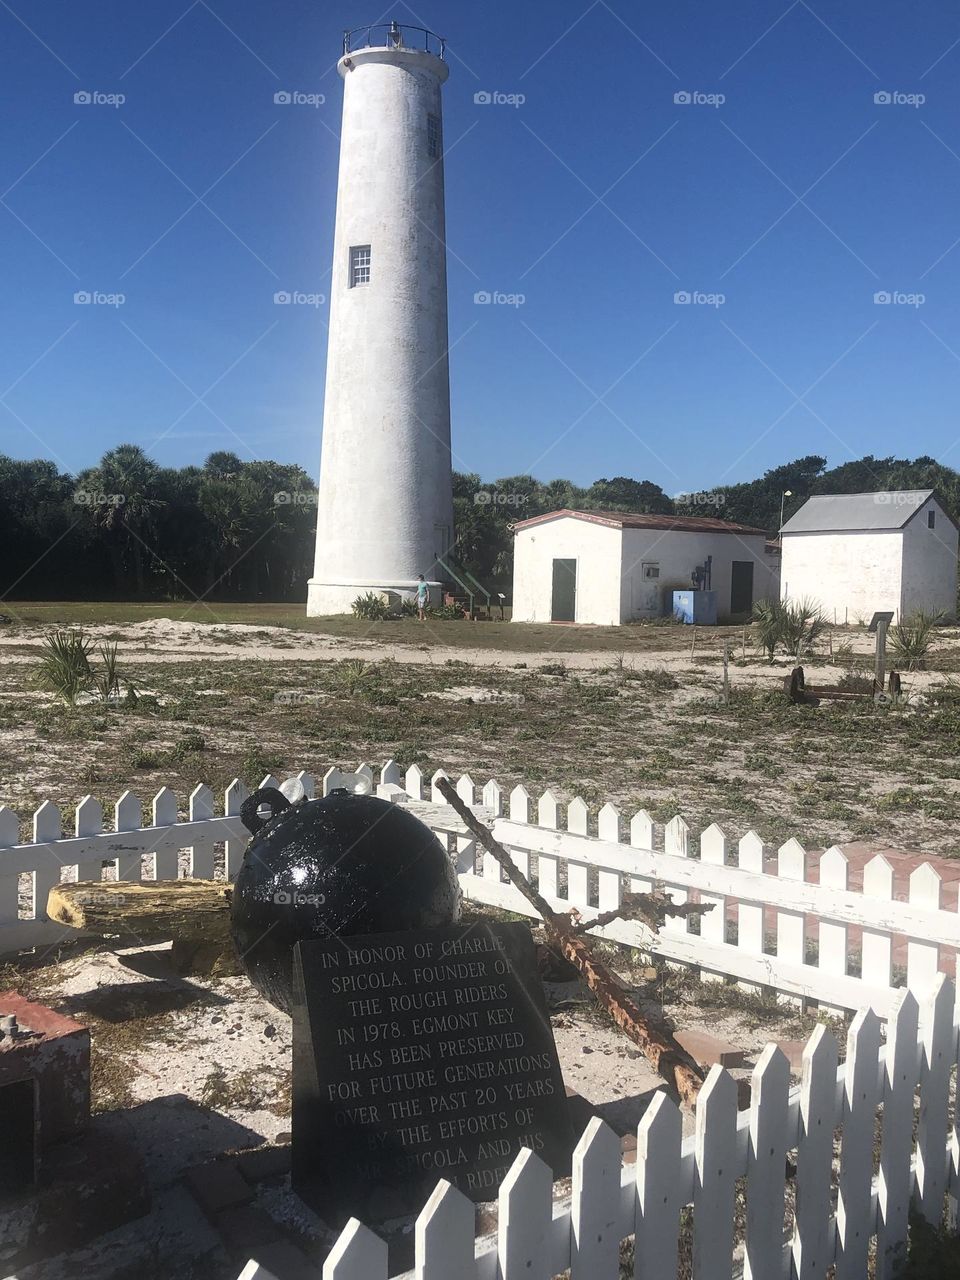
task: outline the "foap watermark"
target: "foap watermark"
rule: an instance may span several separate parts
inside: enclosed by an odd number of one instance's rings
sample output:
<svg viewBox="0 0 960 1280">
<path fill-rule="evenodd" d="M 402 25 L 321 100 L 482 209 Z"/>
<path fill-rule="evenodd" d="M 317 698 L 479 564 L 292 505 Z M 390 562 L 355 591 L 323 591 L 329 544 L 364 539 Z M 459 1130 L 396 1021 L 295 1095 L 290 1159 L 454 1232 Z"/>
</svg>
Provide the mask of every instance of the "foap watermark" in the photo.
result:
<svg viewBox="0 0 960 1280">
<path fill-rule="evenodd" d="M 724 305 L 726 301 L 726 294 L 709 292 L 680 290 L 675 292 L 673 296 L 674 305 L 689 305 L 710 306 L 716 308 Z"/>
<path fill-rule="evenodd" d="M 886 491 L 873 494 L 873 502 L 878 505 L 891 505 L 905 507 L 918 507 L 927 501 L 928 495 L 921 492 L 893 492 Z"/>
<path fill-rule="evenodd" d="M 77 905 L 84 906 L 112 905 L 123 906 L 127 900 L 127 896 L 122 894 L 114 894 L 103 891 L 92 890 L 79 893 L 73 896 L 73 900 Z"/>
<path fill-rule="evenodd" d="M 325 95 L 321 93 L 313 93 L 296 90 L 274 92 L 273 101 L 275 105 L 291 106 L 306 106 L 316 109 L 325 104 L 326 100 Z"/>
<path fill-rule="evenodd" d="M 473 298 L 474 305 L 493 305 L 519 307 L 525 304 L 526 300 L 525 294 L 519 293 L 511 293 L 495 290 L 491 291 L 481 290 L 474 293 Z"/>
<path fill-rule="evenodd" d="M 505 93 L 501 91 L 490 91 L 485 90 L 474 93 L 473 100 L 475 105 L 490 105 L 507 106 L 518 108 L 526 103 L 526 96 L 521 93 Z"/>
<path fill-rule="evenodd" d="M 305 507 L 316 506 L 318 501 L 318 493 L 314 491 L 304 490 L 300 491 L 279 491 L 274 493 L 273 500 L 275 506 L 281 506 L 288 505 Z"/>
<path fill-rule="evenodd" d="M 325 294 L 309 292 L 280 290 L 274 293 L 273 300 L 275 305 L 307 306 L 308 307 L 319 308 L 325 305 L 327 300 Z"/>
<path fill-rule="evenodd" d="M 278 905 L 309 906 L 316 906 L 323 905 L 326 901 L 326 896 L 322 894 L 309 894 L 294 890 L 287 891 L 279 890 L 272 895 L 273 902 Z"/>
<path fill-rule="evenodd" d="M 497 490 L 479 490 L 474 495 L 474 506 L 524 506 L 529 500 L 529 495 L 517 492 L 505 492 Z"/>
<path fill-rule="evenodd" d="M 125 293 L 108 293 L 96 290 L 92 291 L 82 290 L 74 293 L 73 298 L 74 305 L 105 306 L 116 308 L 123 306 L 127 299 Z"/>
<path fill-rule="evenodd" d="M 100 91 L 83 90 L 75 92 L 73 96 L 74 105 L 93 106 L 107 106 L 116 109 L 124 105 L 127 99 L 124 93 L 108 93 Z"/>
<path fill-rule="evenodd" d="M 715 109 L 723 105 L 726 101 L 726 95 L 722 93 L 705 93 L 701 91 L 691 91 L 685 90 L 675 92 L 673 96 L 673 104 L 680 105 L 709 106 Z"/>
<path fill-rule="evenodd" d="M 276 693 L 273 698 L 274 705 L 285 706 L 317 705 L 324 700 L 324 694 L 293 690 L 283 690 Z"/>
<path fill-rule="evenodd" d="M 926 298 L 925 294 L 909 292 L 880 290 L 874 293 L 873 298 L 874 305 L 907 306 L 917 308 L 925 304 Z"/>
<path fill-rule="evenodd" d="M 118 507 L 124 505 L 127 497 L 122 493 L 107 493 L 102 491 L 78 489 L 73 494 L 73 501 L 75 505 L 95 507 L 109 506 Z"/>
<path fill-rule="evenodd" d="M 878 91 L 873 94 L 873 101 L 875 105 L 884 105 L 907 106 L 915 109 L 925 104 L 926 100 L 926 95 L 922 93 L 906 93 L 899 91 Z"/>
<path fill-rule="evenodd" d="M 693 492 L 682 492 L 675 495 L 674 501 L 680 505 L 693 506 L 711 506 L 719 508 L 725 504 L 726 499 L 724 491 L 695 491 Z"/>
</svg>

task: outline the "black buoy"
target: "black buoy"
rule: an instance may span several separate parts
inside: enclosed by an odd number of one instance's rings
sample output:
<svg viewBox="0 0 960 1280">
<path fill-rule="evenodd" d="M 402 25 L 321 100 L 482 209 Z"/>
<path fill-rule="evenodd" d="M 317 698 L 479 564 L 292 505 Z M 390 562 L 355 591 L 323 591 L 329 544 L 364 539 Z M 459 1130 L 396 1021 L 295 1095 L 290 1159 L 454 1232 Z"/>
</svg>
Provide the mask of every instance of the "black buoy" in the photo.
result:
<svg viewBox="0 0 960 1280">
<path fill-rule="evenodd" d="M 267 787 L 254 793 L 243 805 L 240 818 L 253 834 L 236 879 L 231 904 L 231 929 L 243 969 L 260 994 L 278 1009 L 292 1011 L 292 954 L 296 941 L 446 926 L 459 920 L 461 896 L 454 862 L 431 830 L 401 806 L 376 797 L 335 790 L 325 798 L 292 805 L 277 789 Z M 272 817 L 264 820 L 257 811 L 269 806 Z"/>
</svg>

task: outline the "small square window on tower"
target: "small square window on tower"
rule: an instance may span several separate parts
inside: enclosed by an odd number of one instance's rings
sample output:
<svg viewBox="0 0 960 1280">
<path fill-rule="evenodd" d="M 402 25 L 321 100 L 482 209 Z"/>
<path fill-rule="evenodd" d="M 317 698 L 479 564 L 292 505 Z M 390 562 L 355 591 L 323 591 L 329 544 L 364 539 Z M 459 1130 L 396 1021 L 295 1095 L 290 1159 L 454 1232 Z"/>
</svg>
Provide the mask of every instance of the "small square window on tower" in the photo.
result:
<svg viewBox="0 0 960 1280">
<path fill-rule="evenodd" d="M 370 283 L 371 267 L 371 245 L 353 246 L 350 249 L 349 274 L 349 288 Z"/>
<path fill-rule="evenodd" d="M 651 562 L 642 562 L 642 575 L 645 580 L 654 580 L 659 578 L 660 574 L 660 568 L 659 563 Z"/>
<path fill-rule="evenodd" d="M 928 513 L 927 518 L 928 528 L 932 529 L 935 528 L 935 511 L 931 509 Z"/>
<path fill-rule="evenodd" d="M 431 159 L 439 159 L 441 155 L 441 125 L 440 116 L 433 114 L 427 114 L 427 134 L 428 154 Z"/>
</svg>

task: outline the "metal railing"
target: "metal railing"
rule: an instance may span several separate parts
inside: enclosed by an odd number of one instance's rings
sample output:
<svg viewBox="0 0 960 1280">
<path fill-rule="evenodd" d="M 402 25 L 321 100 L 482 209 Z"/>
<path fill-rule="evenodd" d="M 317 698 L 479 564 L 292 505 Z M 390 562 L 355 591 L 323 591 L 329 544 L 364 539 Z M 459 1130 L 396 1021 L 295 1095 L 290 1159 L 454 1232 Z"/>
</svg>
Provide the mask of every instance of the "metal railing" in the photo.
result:
<svg viewBox="0 0 960 1280">
<path fill-rule="evenodd" d="M 343 51 L 344 56 L 366 47 L 409 49 L 426 51 L 444 60 L 446 40 L 425 28 L 392 22 L 375 24 L 344 31 Z"/>
</svg>

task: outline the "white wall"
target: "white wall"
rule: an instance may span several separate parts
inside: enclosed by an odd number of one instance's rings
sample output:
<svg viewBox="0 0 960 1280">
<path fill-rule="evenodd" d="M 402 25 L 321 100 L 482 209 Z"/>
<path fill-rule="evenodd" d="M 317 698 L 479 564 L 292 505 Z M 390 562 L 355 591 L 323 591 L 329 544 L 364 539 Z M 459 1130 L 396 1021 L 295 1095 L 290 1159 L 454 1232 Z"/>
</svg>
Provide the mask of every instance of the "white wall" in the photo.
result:
<svg viewBox="0 0 960 1280">
<path fill-rule="evenodd" d="M 447 527 L 452 544 L 452 515 L 443 164 L 428 154 L 428 114 L 441 115 L 441 85 L 449 69 L 433 54 L 406 50 L 363 49 L 340 61 L 344 97 L 333 267 L 330 282 L 330 315 L 315 567 L 308 594 L 308 615 L 348 611 L 353 598 L 367 589 L 413 589 L 419 572 L 436 581 L 437 524 Z M 355 245 L 371 245 L 371 283 L 349 288 L 349 251 Z"/>
<path fill-rule="evenodd" d="M 841 624 L 862 618 L 868 621 L 874 612 L 891 610 L 899 618 L 901 599 L 902 530 L 877 532 L 809 533 L 783 533 L 782 542 L 781 599 L 796 601 L 805 597 L 818 602 L 829 618 Z"/>
<path fill-rule="evenodd" d="M 958 531 L 935 500 L 930 498 L 903 530 L 903 567 L 901 591 L 901 610 L 905 618 L 921 609 L 928 613 L 941 609 L 952 620 L 956 615 L 957 567 L 958 553 Z M 934 511 L 935 524 L 933 530 L 928 527 L 928 511 Z"/>
<path fill-rule="evenodd" d="M 576 596 L 576 622 L 598 625 L 619 625 L 621 529 L 567 517 L 562 518 L 517 531 L 515 538 L 512 620 L 522 622 L 550 622 L 552 607 L 552 562 L 556 557 L 577 559 Z"/>
<path fill-rule="evenodd" d="M 711 589 L 717 593 L 718 617 L 722 619 L 730 614 L 732 566 L 734 560 L 753 563 L 753 600 L 760 599 L 770 588 L 770 569 L 764 537 L 725 533 L 625 528 L 621 599 L 622 621 L 663 616 L 670 614 L 672 589 L 689 589 L 694 568 L 704 563 L 707 556 L 712 556 Z M 644 562 L 658 563 L 660 571 L 659 578 L 650 582 L 642 577 Z"/>
</svg>

